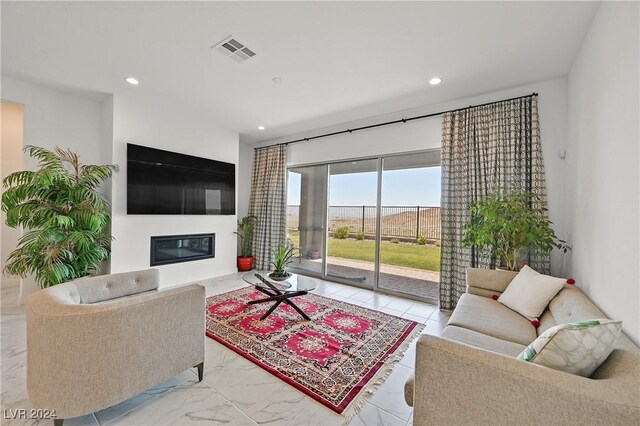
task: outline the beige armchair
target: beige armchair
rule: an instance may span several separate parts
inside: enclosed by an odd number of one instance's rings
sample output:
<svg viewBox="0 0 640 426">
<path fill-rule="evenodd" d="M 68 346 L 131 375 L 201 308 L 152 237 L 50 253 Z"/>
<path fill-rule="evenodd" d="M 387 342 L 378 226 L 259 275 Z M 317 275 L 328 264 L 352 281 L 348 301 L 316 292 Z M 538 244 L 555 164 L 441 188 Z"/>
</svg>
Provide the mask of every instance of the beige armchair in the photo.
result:
<svg viewBox="0 0 640 426">
<path fill-rule="evenodd" d="M 195 284 L 158 290 L 158 270 L 149 270 L 79 279 L 35 292 L 27 301 L 27 389 L 34 408 L 55 410 L 56 416 L 55 425 L 62 425 L 63 419 L 85 415 L 116 404 L 193 367 L 197 367 L 200 381 L 203 374 L 205 325 L 205 288 Z"/>
</svg>

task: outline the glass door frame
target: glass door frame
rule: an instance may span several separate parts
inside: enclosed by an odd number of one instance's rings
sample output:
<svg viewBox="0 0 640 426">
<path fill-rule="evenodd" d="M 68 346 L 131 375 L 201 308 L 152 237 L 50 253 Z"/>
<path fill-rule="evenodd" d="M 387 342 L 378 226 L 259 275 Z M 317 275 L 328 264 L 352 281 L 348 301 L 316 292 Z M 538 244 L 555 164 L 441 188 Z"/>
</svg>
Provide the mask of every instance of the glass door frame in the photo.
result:
<svg viewBox="0 0 640 426">
<path fill-rule="evenodd" d="M 371 290 L 377 293 L 386 294 L 428 303 L 433 303 L 428 300 L 420 297 L 413 294 L 401 292 L 379 287 L 380 269 L 380 258 L 382 211 L 382 194 L 383 162 L 385 158 L 415 154 L 429 154 L 442 151 L 440 147 L 422 150 L 417 150 L 397 153 L 342 159 L 322 162 L 298 164 L 287 166 L 287 176 L 290 169 L 305 167 L 320 166 L 326 166 L 326 178 L 327 186 L 323 196 L 323 228 L 325 242 L 322 257 L 321 275 L 310 271 L 300 269 L 296 270 L 295 266 L 291 267 L 294 272 L 320 279 L 359 288 Z M 333 276 L 327 276 L 327 265 L 329 230 L 329 191 L 330 165 L 335 164 L 353 161 L 364 161 L 367 160 L 377 160 L 377 179 L 376 220 L 374 270 L 374 278 L 372 286 L 362 284 L 356 281 L 352 281 Z"/>
</svg>

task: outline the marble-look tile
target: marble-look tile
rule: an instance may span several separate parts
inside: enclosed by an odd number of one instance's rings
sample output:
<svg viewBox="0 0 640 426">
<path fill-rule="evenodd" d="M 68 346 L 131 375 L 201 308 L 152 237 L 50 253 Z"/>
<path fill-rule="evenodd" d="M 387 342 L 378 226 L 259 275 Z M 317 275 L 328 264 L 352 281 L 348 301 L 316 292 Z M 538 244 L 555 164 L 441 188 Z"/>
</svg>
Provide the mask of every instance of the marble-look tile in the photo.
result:
<svg viewBox="0 0 640 426">
<path fill-rule="evenodd" d="M 415 303 L 405 312 L 408 314 L 415 315 L 428 318 L 438 309 L 433 305 L 424 304 L 420 303 Z"/>
<path fill-rule="evenodd" d="M 413 302 L 408 300 L 400 299 L 396 299 L 391 302 L 384 307 L 395 310 L 404 313 L 413 306 Z"/>
<path fill-rule="evenodd" d="M 287 419 L 294 417 L 305 407 L 300 403 L 311 399 L 258 366 L 252 365 L 248 366 L 238 362 L 234 361 L 215 369 L 209 375 L 205 366 L 205 380 L 213 386 L 227 399 L 258 423 L 286 423 Z"/>
<path fill-rule="evenodd" d="M 244 425 L 255 425 L 256 423 L 220 394 L 205 383 L 198 383 L 195 375 L 192 380 L 158 396 L 139 408 L 129 412 L 113 421 L 109 425 L 146 425 L 177 424 L 183 425 L 188 424 L 221 424 Z"/>
<path fill-rule="evenodd" d="M 94 414 L 101 425 L 105 424 L 149 402 L 153 399 L 167 392 L 176 388 L 186 382 L 193 382 L 195 374 L 190 371 L 186 371 L 163 383 L 145 391 L 120 403 L 108 408 L 99 411 Z"/>
<path fill-rule="evenodd" d="M 412 407 L 408 406 L 404 398 L 404 385 L 407 380 L 413 373 L 414 369 L 401 364 L 396 364 L 391 374 L 383 384 L 377 389 L 368 402 L 385 411 L 399 418 L 404 422 L 408 421 L 412 412 Z"/>
<path fill-rule="evenodd" d="M 361 289 L 353 287 L 347 287 L 343 289 L 342 289 L 335 293 L 337 295 L 345 297 L 351 297 L 362 291 Z"/>
<path fill-rule="evenodd" d="M 336 300 L 348 302 L 350 301 L 350 298 L 346 296 L 340 295 L 336 293 L 330 293 L 332 294 L 327 294 L 323 296 L 329 298 Z"/>
<path fill-rule="evenodd" d="M 430 315 L 429 320 L 430 320 L 447 323 L 450 318 L 452 313 L 452 311 L 442 311 L 438 309 L 437 309 Z"/>
<path fill-rule="evenodd" d="M 317 426 L 342 425 L 344 418 L 339 414 L 319 403 L 309 398 L 307 401 L 301 401 L 302 410 L 296 415 L 292 417 L 284 423 L 288 426 Z"/>
<path fill-rule="evenodd" d="M 406 312 L 401 315 L 401 317 L 409 320 L 414 321 L 420 324 L 425 324 L 428 319 L 428 318 L 423 316 L 415 315 Z"/>
<path fill-rule="evenodd" d="M 298 414 L 303 408 L 299 403 L 310 398 L 253 363 L 216 342 L 207 342 L 204 375 L 204 381 L 212 386 L 222 395 L 258 423 L 268 423 L 272 422 L 281 423 Z"/>
<path fill-rule="evenodd" d="M 356 414 L 349 424 L 352 426 L 370 426 L 374 425 L 379 426 L 405 426 L 406 420 L 401 419 L 370 403 L 366 403 L 362 409 Z"/>
<path fill-rule="evenodd" d="M 428 320 L 425 324 L 425 328 L 420 332 L 423 334 L 429 334 L 437 336 L 441 336 L 442 330 L 446 327 L 446 323 L 436 321 Z"/>
<path fill-rule="evenodd" d="M 407 426 L 412 426 L 413 424 L 413 412 L 412 414 L 408 422 L 407 421 Z"/>
<path fill-rule="evenodd" d="M 382 294 L 377 293 L 373 293 L 372 299 L 367 302 L 378 308 L 381 308 L 386 307 L 392 302 L 399 299 L 397 298 Z"/>
<path fill-rule="evenodd" d="M 349 297 L 351 301 L 370 302 L 373 298 L 373 292 L 368 290 L 362 290 Z"/>
<path fill-rule="evenodd" d="M 400 364 L 413 369 L 415 368 L 416 349 L 417 339 L 417 337 L 410 345 L 407 349 L 403 357 L 400 361 Z"/>
</svg>

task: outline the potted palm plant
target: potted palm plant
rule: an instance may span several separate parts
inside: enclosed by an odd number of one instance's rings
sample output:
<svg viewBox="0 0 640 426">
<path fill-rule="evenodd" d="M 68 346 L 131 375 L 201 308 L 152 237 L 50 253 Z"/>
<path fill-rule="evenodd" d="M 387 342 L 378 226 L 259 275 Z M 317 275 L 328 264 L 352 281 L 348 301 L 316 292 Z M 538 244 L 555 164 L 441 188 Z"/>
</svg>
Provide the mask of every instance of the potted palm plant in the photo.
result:
<svg viewBox="0 0 640 426">
<path fill-rule="evenodd" d="M 237 265 L 238 271 L 249 271 L 253 269 L 254 261 L 254 257 L 252 254 L 252 245 L 255 226 L 257 218 L 254 216 L 245 216 L 238 223 L 237 231 L 235 232 L 239 240 L 240 254 L 237 258 Z"/>
<path fill-rule="evenodd" d="M 111 238 L 108 232 L 110 217 L 110 204 L 96 191 L 100 184 L 119 169 L 114 165 L 81 165 L 78 154 L 57 147 L 52 151 L 40 147 L 28 145 L 23 150 L 40 162 L 36 171 L 23 171 L 12 173 L 3 180 L 2 209 L 6 214 L 6 224 L 14 228 L 23 227 L 25 232 L 18 242 L 17 248 L 10 253 L 4 272 L 24 278 L 29 274 L 33 274 L 39 287 L 44 288 L 77 278 L 90 275 L 99 271 L 100 263 L 109 258 Z"/>
<path fill-rule="evenodd" d="M 551 223 L 547 218 L 547 209 L 543 207 L 537 195 L 530 192 L 524 192 L 505 194 L 499 190 L 473 203 L 470 205 L 471 219 L 464 227 L 463 245 L 468 247 L 475 246 L 478 250 L 487 252 L 494 263 L 506 269 L 514 271 L 519 269 L 521 256 L 525 249 L 530 249 L 545 253 L 549 253 L 555 246 L 565 251 L 571 248 L 564 241 L 559 239 L 551 227 Z"/>
<path fill-rule="evenodd" d="M 290 264 L 295 253 L 296 248 L 289 244 L 285 244 L 279 243 L 277 249 L 271 248 L 272 255 L 274 260 L 272 261 L 273 271 L 267 276 L 276 281 L 283 281 L 290 277 L 290 273 L 286 271 L 287 266 Z"/>
</svg>

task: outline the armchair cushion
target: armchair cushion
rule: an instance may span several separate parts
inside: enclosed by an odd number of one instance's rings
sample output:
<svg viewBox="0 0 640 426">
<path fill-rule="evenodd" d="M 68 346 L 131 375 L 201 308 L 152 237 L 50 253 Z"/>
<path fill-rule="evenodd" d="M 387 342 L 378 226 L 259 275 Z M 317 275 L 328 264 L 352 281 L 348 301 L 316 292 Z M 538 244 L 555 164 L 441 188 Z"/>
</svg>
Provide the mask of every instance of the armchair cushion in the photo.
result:
<svg viewBox="0 0 640 426">
<path fill-rule="evenodd" d="M 157 269 L 148 269 L 146 270 L 82 278 L 72 281 L 71 285 L 68 289 L 72 297 L 76 303 L 85 304 L 96 303 L 158 289 L 158 277 L 159 273 Z"/>
</svg>

